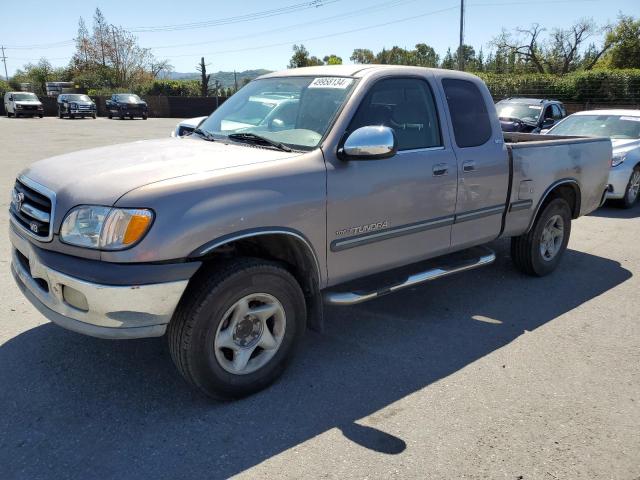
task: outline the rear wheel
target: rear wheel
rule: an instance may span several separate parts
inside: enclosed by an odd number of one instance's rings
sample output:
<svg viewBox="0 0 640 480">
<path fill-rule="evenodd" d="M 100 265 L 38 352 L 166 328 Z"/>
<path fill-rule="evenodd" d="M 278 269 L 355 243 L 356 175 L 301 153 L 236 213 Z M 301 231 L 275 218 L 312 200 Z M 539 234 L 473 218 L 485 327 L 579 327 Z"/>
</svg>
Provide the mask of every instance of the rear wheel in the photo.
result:
<svg viewBox="0 0 640 480">
<path fill-rule="evenodd" d="M 147 118 L 147 115 L 143 115 L 142 118 L 143 120 L 147 120 L 148 116 Z"/>
<path fill-rule="evenodd" d="M 566 249 L 569 240 L 571 228 L 571 210 L 566 200 L 562 198 L 555 198 L 546 203 L 536 219 L 532 228 L 527 234 L 511 238 L 511 256 L 516 267 L 526 274 L 534 276 L 544 276 L 554 271 L 559 263 Z"/>
<path fill-rule="evenodd" d="M 202 274 L 182 300 L 168 328 L 169 345 L 172 357 L 179 371 L 189 383 L 206 395 L 215 398 L 238 398 L 258 391 L 269 385 L 281 375 L 288 363 L 305 330 L 306 314 L 304 297 L 299 285 L 292 275 L 279 264 L 257 259 L 239 259 L 218 268 L 209 275 Z"/>
</svg>

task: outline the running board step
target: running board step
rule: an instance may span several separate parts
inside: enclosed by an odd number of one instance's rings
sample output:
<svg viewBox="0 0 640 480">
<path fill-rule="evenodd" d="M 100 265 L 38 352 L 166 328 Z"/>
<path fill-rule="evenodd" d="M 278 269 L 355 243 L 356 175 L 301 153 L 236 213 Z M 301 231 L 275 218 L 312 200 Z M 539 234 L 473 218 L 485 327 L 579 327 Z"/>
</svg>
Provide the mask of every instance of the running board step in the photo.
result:
<svg viewBox="0 0 640 480">
<path fill-rule="evenodd" d="M 329 304 L 343 306 L 358 304 L 404 289 L 454 274 L 470 270 L 493 263 L 496 258 L 495 252 L 486 247 L 475 247 L 468 250 L 437 258 L 415 265 L 395 270 L 395 279 L 391 282 L 385 282 L 380 275 L 369 277 L 363 281 L 371 285 L 377 278 L 379 283 L 390 285 L 382 288 L 362 288 L 362 282 L 353 282 L 343 285 L 348 291 L 329 291 L 324 293 L 324 301 Z M 418 265 L 425 267 L 427 262 L 429 268 L 424 269 L 415 273 L 408 273 L 407 270 Z M 356 288 L 348 289 L 349 284 Z"/>
</svg>

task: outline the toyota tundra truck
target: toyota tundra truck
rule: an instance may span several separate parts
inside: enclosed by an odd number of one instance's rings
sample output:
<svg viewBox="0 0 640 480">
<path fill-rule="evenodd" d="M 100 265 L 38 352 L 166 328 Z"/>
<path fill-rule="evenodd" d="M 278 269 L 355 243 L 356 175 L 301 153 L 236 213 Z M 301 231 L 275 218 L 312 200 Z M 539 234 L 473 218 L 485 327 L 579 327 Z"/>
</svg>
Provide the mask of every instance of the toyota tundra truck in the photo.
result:
<svg viewBox="0 0 640 480">
<path fill-rule="evenodd" d="M 492 263 L 496 255 L 484 245 L 504 236 L 510 238 L 513 262 L 525 274 L 542 277 L 557 269 L 567 245 L 573 220 L 598 208 L 604 199 L 612 153 L 609 139 L 503 133 L 490 93 L 479 77 L 455 71 L 395 66 L 353 65 L 302 68 L 264 75 L 241 89 L 186 137 L 149 140 L 67 154 L 36 162 L 17 176 L 10 206 L 13 277 L 24 294 L 44 316 L 66 329 L 100 338 L 121 339 L 166 336 L 174 363 L 187 382 L 213 398 L 237 398 L 265 388 L 283 372 L 307 327 L 322 331 L 324 305 L 350 306 L 442 277 Z M 274 102 L 252 102 L 256 97 L 286 98 L 288 107 L 273 115 Z"/>
</svg>

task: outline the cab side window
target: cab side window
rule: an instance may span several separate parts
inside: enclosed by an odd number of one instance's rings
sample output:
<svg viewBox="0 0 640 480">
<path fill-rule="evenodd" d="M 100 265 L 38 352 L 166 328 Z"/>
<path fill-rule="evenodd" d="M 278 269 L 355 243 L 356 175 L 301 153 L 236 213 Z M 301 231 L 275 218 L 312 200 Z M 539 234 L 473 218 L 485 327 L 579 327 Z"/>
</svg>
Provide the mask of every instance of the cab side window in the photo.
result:
<svg viewBox="0 0 640 480">
<path fill-rule="evenodd" d="M 348 131 L 351 132 L 363 126 L 379 125 L 386 126 L 393 129 L 397 139 L 399 151 L 442 146 L 441 136 L 436 107 L 432 92 L 427 82 L 423 80 L 406 78 L 408 79 L 388 79 L 377 82 L 371 89 L 362 102 L 350 124 Z"/>
<path fill-rule="evenodd" d="M 492 133 L 491 121 L 483 95 L 475 83 L 467 80 L 453 79 L 443 79 L 442 83 L 445 93 L 457 146 L 461 148 L 474 147 L 485 144 L 491 137 Z"/>
<path fill-rule="evenodd" d="M 557 121 L 563 118 L 563 114 L 559 106 L 555 104 L 553 105 L 552 106 L 552 118 Z"/>
</svg>

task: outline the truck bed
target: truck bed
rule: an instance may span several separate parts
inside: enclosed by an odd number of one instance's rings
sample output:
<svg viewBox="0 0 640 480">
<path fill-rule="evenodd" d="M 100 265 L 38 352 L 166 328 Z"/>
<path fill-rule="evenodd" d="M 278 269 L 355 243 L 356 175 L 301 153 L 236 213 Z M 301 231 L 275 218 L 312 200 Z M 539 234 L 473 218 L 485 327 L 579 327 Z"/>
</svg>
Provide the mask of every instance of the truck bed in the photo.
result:
<svg viewBox="0 0 640 480">
<path fill-rule="evenodd" d="M 571 186 L 576 195 L 577 203 L 574 218 L 591 212 L 599 207 L 604 197 L 603 187 L 607 182 L 612 153 L 611 141 L 607 138 L 579 137 L 530 134 L 525 133 L 504 133 L 504 140 L 509 156 L 512 177 L 509 207 L 505 220 L 504 236 L 517 236 L 527 231 L 548 191 L 561 183 L 565 183 Z"/>
</svg>

